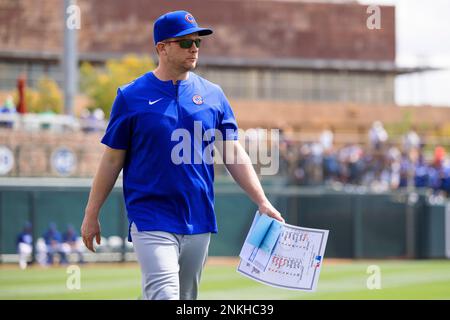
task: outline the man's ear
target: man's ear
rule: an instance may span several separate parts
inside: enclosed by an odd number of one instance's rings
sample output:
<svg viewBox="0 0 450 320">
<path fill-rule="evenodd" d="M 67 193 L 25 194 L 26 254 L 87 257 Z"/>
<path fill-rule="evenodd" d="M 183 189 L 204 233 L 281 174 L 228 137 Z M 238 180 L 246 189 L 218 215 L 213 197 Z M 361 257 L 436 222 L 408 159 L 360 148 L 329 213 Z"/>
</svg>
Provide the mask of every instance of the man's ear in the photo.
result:
<svg viewBox="0 0 450 320">
<path fill-rule="evenodd" d="M 161 43 L 158 43 L 155 48 L 156 48 L 157 53 L 160 54 L 166 55 L 166 52 L 165 45 Z"/>
</svg>

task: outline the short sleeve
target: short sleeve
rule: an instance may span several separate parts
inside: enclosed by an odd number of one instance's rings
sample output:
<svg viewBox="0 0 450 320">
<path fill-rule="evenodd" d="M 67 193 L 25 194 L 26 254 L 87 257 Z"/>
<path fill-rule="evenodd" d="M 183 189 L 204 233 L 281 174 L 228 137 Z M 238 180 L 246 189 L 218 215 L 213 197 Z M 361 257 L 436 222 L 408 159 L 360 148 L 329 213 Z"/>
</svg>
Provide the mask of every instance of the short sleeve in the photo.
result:
<svg viewBox="0 0 450 320">
<path fill-rule="evenodd" d="M 120 89 L 119 89 L 115 100 L 113 104 L 109 122 L 104 136 L 101 141 L 104 144 L 114 149 L 128 149 L 130 145 L 131 131 L 130 116 L 127 110 L 126 102 L 123 94 Z"/>
<path fill-rule="evenodd" d="M 238 140 L 238 126 L 233 112 L 229 102 L 222 90 L 221 91 L 221 98 L 222 112 L 220 116 L 220 120 L 218 128 L 222 134 L 224 140 Z"/>
</svg>

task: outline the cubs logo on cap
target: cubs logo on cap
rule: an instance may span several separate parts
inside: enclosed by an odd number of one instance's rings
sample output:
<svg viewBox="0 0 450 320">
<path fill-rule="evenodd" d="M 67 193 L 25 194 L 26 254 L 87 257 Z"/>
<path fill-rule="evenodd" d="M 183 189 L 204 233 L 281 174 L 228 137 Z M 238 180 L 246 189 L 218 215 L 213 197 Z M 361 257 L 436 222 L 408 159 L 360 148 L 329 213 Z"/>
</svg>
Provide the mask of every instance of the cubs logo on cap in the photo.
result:
<svg viewBox="0 0 450 320">
<path fill-rule="evenodd" d="M 195 19 L 192 15 L 192 14 L 189 13 L 185 15 L 186 22 L 187 21 L 191 23 L 195 23 Z"/>
<path fill-rule="evenodd" d="M 192 100 L 195 104 L 199 105 L 203 104 L 203 98 L 199 95 L 194 95 L 192 99 Z"/>
</svg>

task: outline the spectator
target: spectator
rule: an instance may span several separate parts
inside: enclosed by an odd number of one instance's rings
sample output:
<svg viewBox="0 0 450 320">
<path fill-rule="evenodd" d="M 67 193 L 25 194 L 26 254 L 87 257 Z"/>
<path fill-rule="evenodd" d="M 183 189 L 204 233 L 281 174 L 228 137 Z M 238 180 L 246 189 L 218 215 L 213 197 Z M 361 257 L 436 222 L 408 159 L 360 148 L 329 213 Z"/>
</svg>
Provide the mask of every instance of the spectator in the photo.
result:
<svg viewBox="0 0 450 320">
<path fill-rule="evenodd" d="M 103 122 L 105 118 L 105 114 L 103 110 L 99 108 L 97 108 L 93 111 L 93 115 L 95 119 L 96 119 L 98 123 L 102 123 Z"/>
<path fill-rule="evenodd" d="M 82 126 L 82 131 L 86 133 L 104 131 L 105 129 L 105 115 L 102 109 L 98 108 L 92 111 L 92 112 L 88 110 L 84 110 L 81 116 Z"/>
<path fill-rule="evenodd" d="M 450 197 L 450 162 L 447 158 L 447 160 L 443 162 L 441 180 L 441 185 L 440 187 L 441 189 L 447 197 Z"/>
<path fill-rule="evenodd" d="M 430 187 L 433 191 L 433 195 L 439 195 L 441 192 L 442 179 L 441 176 L 443 176 L 443 168 L 435 165 L 433 162 L 429 167 L 428 170 L 429 183 L 428 187 Z"/>
<path fill-rule="evenodd" d="M 29 260 L 32 254 L 33 249 L 32 227 L 30 222 L 26 222 L 22 231 L 17 238 L 17 250 L 19 257 L 19 265 L 22 270 L 26 269 Z"/>
<path fill-rule="evenodd" d="M 369 139 L 372 149 L 377 150 L 381 150 L 384 145 L 387 141 L 388 139 L 388 135 L 381 122 L 379 121 L 375 121 L 369 131 Z"/>
<path fill-rule="evenodd" d="M 364 154 L 362 148 L 355 144 L 349 146 L 347 163 L 348 167 L 348 172 L 349 174 L 348 179 L 349 183 L 355 184 L 359 184 L 361 183 L 365 165 L 364 166 L 363 158 Z"/>
<path fill-rule="evenodd" d="M 294 137 L 292 137 L 292 129 L 288 127 L 288 128 L 284 129 L 280 129 L 280 140 L 279 144 L 280 156 L 280 173 L 282 174 L 289 175 L 289 177 L 293 177 L 297 162 L 298 154 L 297 156 L 298 150 L 296 150 L 296 145 L 294 141 Z"/>
<path fill-rule="evenodd" d="M 437 167 L 442 167 L 444 161 L 446 156 L 446 152 L 444 148 L 440 146 L 438 146 L 435 148 L 434 155 L 433 164 Z"/>
<path fill-rule="evenodd" d="M 14 120 L 11 116 L 16 113 L 16 109 L 11 95 L 9 95 L 6 99 L 5 103 L 0 110 L 0 127 L 5 128 L 13 128 L 14 124 Z"/>
<path fill-rule="evenodd" d="M 310 145 L 311 151 L 310 155 L 311 175 L 310 184 L 316 185 L 320 184 L 323 180 L 323 172 L 322 168 L 323 158 L 323 146 L 319 143 L 315 143 L 315 142 Z"/>
<path fill-rule="evenodd" d="M 387 164 L 389 168 L 390 174 L 390 180 L 389 184 L 391 189 L 396 189 L 399 187 L 400 183 L 400 170 L 401 154 L 400 150 L 396 147 L 395 146 L 391 146 L 388 150 L 386 155 L 387 159 Z"/>
<path fill-rule="evenodd" d="M 401 159 L 400 162 L 400 168 L 399 173 L 400 177 L 399 182 L 399 186 L 400 188 L 404 188 L 408 186 L 409 181 L 411 180 L 410 178 L 411 174 L 410 174 L 413 169 L 413 164 L 410 160 L 410 159 L 406 153 L 402 153 Z"/>
<path fill-rule="evenodd" d="M 327 185 L 328 184 L 334 181 L 337 181 L 339 177 L 339 164 L 337 156 L 331 149 L 329 149 L 324 152 L 323 163 L 323 173 L 324 181 Z"/>
<path fill-rule="evenodd" d="M 62 240 L 61 233 L 57 229 L 56 224 L 52 222 L 49 224 L 49 228 L 43 237 L 44 237 L 45 243 L 47 247 L 47 264 L 52 265 L 54 261 L 54 255 L 57 254 L 59 255 L 59 264 L 67 264 L 67 257 L 65 253 L 62 249 Z"/>
<path fill-rule="evenodd" d="M 320 142 L 323 147 L 324 151 L 332 150 L 333 144 L 334 135 L 332 131 L 328 129 L 324 129 L 326 130 L 323 130 L 320 136 Z"/>
<path fill-rule="evenodd" d="M 428 166 L 425 161 L 423 155 L 420 155 L 418 161 L 415 166 L 415 187 L 420 188 L 424 188 L 430 186 L 429 175 L 429 170 Z"/>
<path fill-rule="evenodd" d="M 410 151 L 410 150 L 414 149 L 418 150 L 420 148 L 421 144 L 421 140 L 419 136 L 416 132 L 414 128 L 412 128 L 403 138 L 403 147 L 406 152 Z"/>
</svg>

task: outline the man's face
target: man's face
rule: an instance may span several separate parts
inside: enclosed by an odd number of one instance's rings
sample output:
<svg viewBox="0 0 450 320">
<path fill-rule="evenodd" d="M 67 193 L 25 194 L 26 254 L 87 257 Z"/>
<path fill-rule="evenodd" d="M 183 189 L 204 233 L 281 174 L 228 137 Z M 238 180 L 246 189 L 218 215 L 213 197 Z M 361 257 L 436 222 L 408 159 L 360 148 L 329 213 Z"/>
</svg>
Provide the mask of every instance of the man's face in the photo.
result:
<svg viewBox="0 0 450 320">
<path fill-rule="evenodd" d="M 191 70 L 195 68 L 198 58 L 198 54 L 199 50 L 194 42 L 190 48 L 184 48 L 180 47 L 179 41 L 187 39 L 192 40 L 200 39 L 197 33 L 193 33 L 182 37 L 172 38 L 165 40 L 162 48 L 162 52 L 168 64 L 173 68 L 177 70 L 182 72 L 186 72 Z"/>
</svg>

